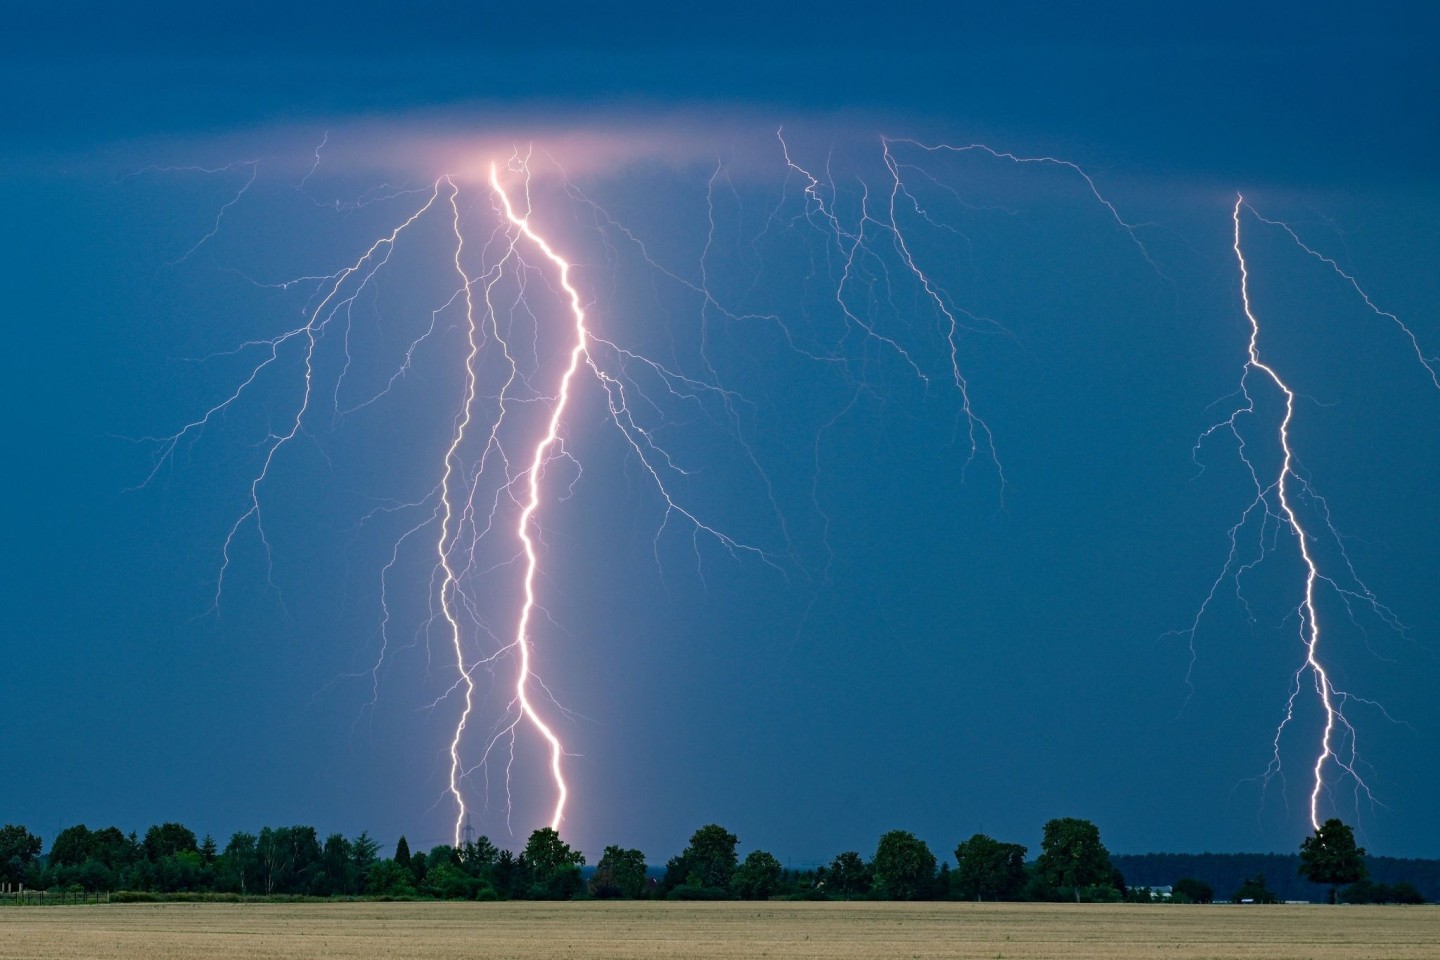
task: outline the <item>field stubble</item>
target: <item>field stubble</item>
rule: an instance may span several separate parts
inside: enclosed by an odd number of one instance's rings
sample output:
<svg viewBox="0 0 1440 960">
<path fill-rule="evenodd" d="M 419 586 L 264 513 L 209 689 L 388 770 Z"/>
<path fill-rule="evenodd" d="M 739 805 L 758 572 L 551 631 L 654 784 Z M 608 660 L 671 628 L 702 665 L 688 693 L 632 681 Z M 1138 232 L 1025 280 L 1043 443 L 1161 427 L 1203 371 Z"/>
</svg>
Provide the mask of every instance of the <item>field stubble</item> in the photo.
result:
<svg viewBox="0 0 1440 960">
<path fill-rule="evenodd" d="M 19 908 L 0 910 L 0 960 L 174 960 L 217 956 L 242 960 L 370 960 L 376 958 L 443 960 L 505 960 L 691 958 L 810 958 L 832 960 L 871 958 L 1096 958 L 1242 958 L 1246 960 L 1385 958 L 1440 958 L 1440 907 L 1207 906 L 926 903 L 702 903 L 592 902 L 548 904 L 512 903 L 129 904 Z"/>
</svg>

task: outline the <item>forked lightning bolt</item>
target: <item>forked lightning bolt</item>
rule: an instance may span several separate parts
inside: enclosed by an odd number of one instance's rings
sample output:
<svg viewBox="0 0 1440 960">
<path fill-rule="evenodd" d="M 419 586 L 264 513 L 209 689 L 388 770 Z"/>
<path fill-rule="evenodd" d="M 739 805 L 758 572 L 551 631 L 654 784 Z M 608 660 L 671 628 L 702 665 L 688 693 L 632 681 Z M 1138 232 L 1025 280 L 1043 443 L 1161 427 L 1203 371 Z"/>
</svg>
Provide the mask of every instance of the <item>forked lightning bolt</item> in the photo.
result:
<svg viewBox="0 0 1440 960">
<path fill-rule="evenodd" d="M 1318 830 L 1322 821 L 1322 802 L 1332 769 L 1353 780 L 1357 792 L 1374 803 L 1375 797 L 1359 771 L 1358 734 L 1344 707 L 1354 701 L 1380 706 L 1337 687 L 1326 664 L 1326 638 L 1317 601 L 1321 588 L 1329 588 L 1348 610 L 1354 602 L 1366 605 L 1388 626 L 1403 631 L 1401 624 L 1358 575 L 1331 520 L 1325 501 L 1299 470 L 1292 435 L 1297 395 L 1273 364 L 1264 359 L 1260 344 L 1263 329 L 1251 296 L 1251 269 L 1242 244 L 1242 214 L 1248 212 L 1259 222 L 1283 229 L 1305 253 L 1323 262 L 1352 286 L 1370 312 L 1394 322 L 1408 339 L 1431 380 L 1439 386 L 1433 359 L 1425 357 L 1413 332 L 1393 314 L 1380 310 L 1350 274 L 1303 242 L 1290 225 L 1261 216 L 1238 194 L 1232 210 L 1233 232 L 1232 248 L 1239 272 L 1241 305 L 1250 332 L 1239 392 L 1242 404 L 1202 435 L 1196 449 L 1210 437 L 1222 432 L 1231 435 L 1255 488 L 1255 497 L 1229 532 L 1229 554 L 1219 577 L 1214 581 L 1187 633 L 1192 641 L 1223 581 L 1234 580 L 1238 593 L 1240 577 L 1265 559 L 1269 551 L 1267 531 L 1272 522 L 1291 535 L 1304 574 L 1299 603 L 1295 608 L 1303 657 L 1292 678 L 1283 717 L 1275 730 L 1271 760 L 1262 778 L 1266 781 L 1282 772 L 1281 739 L 1294 720 L 1296 703 L 1308 681 L 1324 721 L 1312 764 L 1308 808 L 1311 825 Z M 1252 380 L 1271 386 L 1283 400 L 1283 412 L 1272 430 L 1280 465 L 1274 474 L 1263 476 L 1248 452 L 1242 422 L 1259 416 Z M 1322 541 L 1331 543 L 1341 570 L 1327 572 L 1317 550 Z M 1256 525 L 1254 554 L 1242 555 L 1240 535 Z M 1307 521 L 1301 499 L 1313 505 Z"/>
<path fill-rule="evenodd" d="M 698 301 L 700 375 L 657 362 L 592 330 L 572 264 L 536 224 L 532 209 L 532 153 L 488 163 L 485 191 L 467 207 L 459 180 L 445 174 L 421 192 L 424 199 L 348 266 L 332 275 L 295 278 L 261 286 L 315 285 L 303 324 L 235 351 L 259 355 L 233 391 L 174 434 L 157 439 L 156 472 L 263 382 L 299 366 L 299 401 L 262 445 L 243 509 L 225 531 L 213 606 L 223 595 L 238 536 L 252 523 L 270 570 L 274 566 L 264 521 L 264 494 L 285 448 L 308 430 L 323 368 L 318 355 L 332 344 L 340 353 L 340 372 L 327 389 L 337 419 L 366 411 L 413 375 L 421 353 L 451 330 L 463 336 L 463 348 L 453 352 L 460 393 L 453 401 L 453 422 L 429 493 L 367 515 L 411 515 L 379 571 L 379 652 L 369 672 L 370 708 L 380 701 L 381 674 L 390 656 L 402 647 L 393 635 L 392 582 L 414 540 L 429 529 L 432 570 L 429 616 L 411 641 L 429 648 L 431 629 L 442 635 L 452 679 L 432 705 L 452 702 L 457 715 L 449 740 L 445 793 L 454 808 L 457 844 L 469 819 L 467 779 L 499 750 L 509 752 L 504 766 L 507 820 L 517 740 L 527 729 L 543 741 L 555 800 L 547 818 L 552 829 L 563 825 L 570 794 L 564 771 L 566 751 L 540 700 L 552 699 L 536 672 L 543 519 L 556 465 L 578 466 L 565 446 L 576 394 L 583 381 L 597 388 L 608 421 L 660 499 L 659 538 L 674 520 L 712 540 L 731 556 L 812 577 L 796 557 L 774 487 L 746 439 L 741 413 L 751 401 L 723 385 L 709 352 L 709 319 L 774 325 L 803 362 L 834 372 L 854 389 L 849 400 L 819 425 L 812 490 L 815 513 L 824 517 L 813 487 L 819 483 L 819 438 L 867 394 L 878 396 L 862 371 L 870 356 L 852 337 L 896 358 L 921 385 L 949 381 L 968 429 L 970 459 L 983 455 L 1004 479 L 990 425 L 977 412 L 961 365 L 961 334 L 969 325 L 1001 329 L 992 321 L 963 308 L 923 263 L 914 239 L 924 229 L 941 229 L 906 180 L 916 171 L 934 179 L 898 153 L 981 155 L 1004 163 L 1054 165 L 1079 176 L 1088 193 L 1135 239 L 1134 228 L 1122 220 L 1088 174 L 1066 160 L 1025 158 L 979 145 L 935 147 L 908 140 L 880 140 L 886 182 L 873 190 L 861 182 L 857 217 L 836 182 L 811 174 L 777 136 L 784 172 L 801 180 L 799 210 L 783 195 L 766 223 L 775 240 L 820 250 L 814 266 L 832 263 L 834 309 L 843 329 L 832 341 L 799 334 L 779 314 L 735 311 L 712 289 L 707 258 L 715 239 L 715 185 L 727 174 L 719 163 L 706 185 L 710 224 L 705 250 L 689 279 L 681 267 L 660 264 L 641 239 L 565 179 L 564 195 L 595 212 L 598 231 L 637 251 L 644 266 Z M 451 286 L 379 391 L 342 405 L 342 388 L 351 369 L 351 313 L 360 296 L 378 288 L 377 277 L 406 233 L 438 226 L 433 213 L 446 207 Z M 703 410 L 712 401 L 768 497 L 780 549 L 735 539 L 710 522 L 676 489 L 689 472 L 662 444 L 634 404 L 663 419 L 662 401 Z M 906 276 L 920 302 L 930 305 L 946 358 L 943 371 L 927 369 L 920 346 L 901 341 L 913 323 L 889 302 Z M 502 719 L 485 736 L 478 763 L 467 764 L 468 742 L 480 695 L 479 672 L 493 677 L 513 669 Z M 513 566 L 519 569 L 511 610 L 502 585 L 500 599 L 483 597 L 482 584 Z M 545 373 L 536 342 L 561 337 L 564 363 L 554 375 Z M 333 203 L 338 212 L 375 202 L 403 202 L 413 189 L 366 195 L 355 203 Z M 255 180 L 255 163 L 245 184 L 187 256 L 214 237 L 223 218 Z M 295 188 L 312 190 L 327 134 Z M 488 196 L 494 218 L 481 218 L 484 242 L 474 242 L 475 216 Z M 547 321 L 551 292 L 569 320 L 558 328 Z M 874 296 L 877 284 L 891 291 L 885 301 Z"/>
<path fill-rule="evenodd" d="M 530 698 L 531 662 L 531 640 L 529 632 L 536 605 L 535 579 L 539 563 L 532 528 L 533 518 L 541 506 L 543 470 L 559 440 L 562 419 L 569 401 L 572 383 L 583 359 L 589 361 L 588 338 L 582 301 L 570 278 L 570 265 L 531 227 L 528 212 L 519 213 L 499 179 L 498 167 L 492 162 L 490 170 L 490 185 L 500 199 L 507 219 L 558 270 L 558 279 L 574 319 L 574 338 L 544 435 L 535 445 L 525 477 L 526 499 L 517 523 L 516 534 L 523 545 L 525 557 L 524 596 L 514 641 L 519 657 L 514 697 L 523 715 L 547 741 L 550 751 L 550 770 L 555 783 L 556 797 L 550 827 L 558 830 L 563 818 L 568 792 L 562 769 L 563 747 L 557 736 L 536 711 Z M 463 803 L 457 795 L 463 819 Z"/>
<path fill-rule="evenodd" d="M 315 287 L 300 321 L 276 336 L 244 343 L 233 353 L 251 358 L 234 389 L 156 445 L 155 475 L 238 405 L 277 381 L 296 398 L 260 441 L 245 495 L 224 533 L 213 604 L 219 607 L 239 538 L 253 527 L 274 583 L 264 510 L 285 448 L 311 431 L 316 406 L 333 402 L 333 420 L 360 414 L 419 374 L 424 360 L 449 377 L 444 443 L 428 454 L 425 491 L 375 509 L 367 518 L 404 516 L 379 573 L 378 653 L 368 674 L 372 708 L 379 702 L 382 671 L 401 645 L 392 581 L 421 546 L 429 591 L 410 644 L 443 651 L 445 682 L 432 705 L 446 708 L 448 774 L 436 800 L 453 806 L 456 844 L 467 825 L 478 770 L 488 779 L 495 754 L 503 752 L 506 817 L 511 811 L 511 769 L 523 738 L 537 741 L 548 762 L 548 825 L 560 830 L 572 799 L 555 699 L 543 682 L 545 536 L 566 479 L 579 482 L 574 437 L 587 401 L 598 407 L 603 427 L 644 479 L 660 512 L 653 550 L 674 526 L 687 532 L 699 567 L 702 540 L 732 557 L 766 564 L 818 595 L 830 576 L 829 521 L 818 496 L 823 435 L 869 397 L 883 405 L 887 374 L 897 371 L 914 394 L 943 395 L 968 459 L 992 462 L 1003 498 L 1006 480 L 994 435 L 963 367 L 966 332 L 1008 333 L 1001 321 L 967 308 L 925 232 L 960 234 L 927 206 L 933 188 L 960 198 L 933 170 L 946 157 L 1054 171 L 1163 278 L 1138 234 L 1084 169 L 1065 159 L 1009 153 L 980 144 L 951 145 L 881 137 L 868 182 L 802 163 L 780 133 L 765 142 L 783 184 L 758 234 L 744 238 L 760 262 L 763 244 L 809 254 L 811 271 L 797 286 L 821 285 L 824 295 L 795 311 L 731 306 L 712 279 L 718 191 L 729 171 L 718 161 L 706 185 L 707 234 L 697 264 L 672 264 L 560 173 L 558 192 L 533 170 L 534 151 L 486 161 L 483 183 L 442 175 L 420 190 L 399 189 L 332 206 L 343 213 L 374 203 L 404 203 L 406 212 L 340 271 L 265 285 Z M 1265 354 L 1241 234 L 1243 214 L 1287 232 L 1299 247 L 1346 279 L 1372 312 L 1400 326 L 1437 387 L 1440 367 L 1397 316 L 1380 310 L 1347 272 L 1303 242 L 1288 225 L 1260 217 L 1239 197 L 1232 212 L 1242 305 L 1250 333 L 1237 408 L 1200 438 L 1230 433 L 1255 486 L 1254 498 L 1229 533 L 1229 557 L 1189 628 L 1193 660 L 1195 635 L 1223 582 L 1241 576 L 1269 553 L 1264 531 L 1288 531 L 1305 573 L 1297 612 L 1304 655 L 1295 674 L 1266 778 L 1279 773 L 1280 743 L 1308 682 L 1326 719 L 1313 768 L 1309 816 L 1318 826 L 1325 785 L 1338 771 L 1369 792 L 1357 769 L 1356 732 L 1344 709 L 1357 699 L 1334 684 L 1316 596 L 1329 589 L 1346 605 L 1364 603 L 1392 627 L 1399 623 L 1357 576 L 1320 497 L 1297 466 L 1292 440 L 1297 394 Z M 746 418 L 757 405 L 727 384 L 715 333 L 723 323 L 739 329 L 764 325 L 800 367 L 841 386 L 839 401 L 816 416 L 809 506 L 818 521 L 821 560 L 803 559 Z M 693 310 L 695 351 L 662 364 L 612 331 L 590 288 L 593 267 L 562 252 L 576 241 L 540 226 L 551 219 L 545 196 L 568 200 L 594 227 L 612 264 L 627 258 Z M 440 295 L 416 308 L 420 328 L 399 337 L 404 353 L 360 400 L 342 405 L 342 392 L 351 392 L 351 313 L 376 288 L 398 245 L 427 230 L 438 232 L 447 260 Z M 769 506 L 763 535 L 733 537 L 702 508 L 685 459 L 666 448 L 664 433 L 694 422 L 718 425 Z M 1284 412 L 1271 432 L 1280 466 L 1265 476 L 1245 446 L 1261 392 L 1283 401 Z M 249 179 L 221 209 L 209 230 L 181 259 L 207 256 L 227 214 L 254 185 L 259 163 L 246 161 Z M 1244 554 L 1242 531 L 1260 525 L 1258 556 Z M 317 190 L 320 147 L 298 186 Z M 761 272 L 757 266 L 737 287 L 753 295 Z M 1334 540 L 1327 552 L 1316 549 L 1316 536 Z M 489 678 L 499 695 L 480 689 Z"/>
</svg>

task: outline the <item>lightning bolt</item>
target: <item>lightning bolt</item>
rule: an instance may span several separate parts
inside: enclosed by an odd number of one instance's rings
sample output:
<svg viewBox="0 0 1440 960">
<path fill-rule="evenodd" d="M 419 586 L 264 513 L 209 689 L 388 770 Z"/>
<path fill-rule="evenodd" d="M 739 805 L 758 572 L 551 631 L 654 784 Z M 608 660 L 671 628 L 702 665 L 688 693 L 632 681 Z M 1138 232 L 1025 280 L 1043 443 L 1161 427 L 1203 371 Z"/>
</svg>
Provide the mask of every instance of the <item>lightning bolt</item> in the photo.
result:
<svg viewBox="0 0 1440 960">
<path fill-rule="evenodd" d="M 583 360 L 590 363 L 585 312 L 580 296 L 570 279 L 571 267 L 531 225 L 528 212 L 518 213 L 508 193 L 500 182 L 498 166 L 491 163 L 489 183 L 501 201 L 506 219 L 554 266 L 574 320 L 574 339 L 569 351 L 568 364 L 561 377 L 545 433 L 534 447 L 526 477 L 527 498 L 516 527 L 516 533 L 525 553 L 524 596 L 513 644 L 520 656 L 514 690 L 521 713 L 548 743 L 550 750 L 550 771 L 555 784 L 556 796 L 550 826 L 557 831 L 563 819 L 568 792 L 562 768 L 564 750 L 560 740 L 535 709 L 529 694 L 529 685 L 532 675 L 530 626 L 536 603 L 535 581 L 539 562 L 531 526 L 542 501 L 541 485 L 543 469 L 560 440 L 560 426 L 569 401 L 572 382 Z M 457 844 L 461 821 L 457 820 Z"/>
<path fill-rule="evenodd" d="M 274 336 L 243 343 L 229 354 L 246 359 L 236 386 L 168 436 L 151 437 L 156 457 L 146 484 L 236 407 L 283 378 L 293 400 L 260 440 L 245 496 L 225 529 L 212 606 L 218 612 L 238 543 L 253 528 L 265 557 L 267 582 L 278 591 L 265 519 L 277 462 L 331 408 L 331 424 L 366 410 L 417 374 L 423 352 L 437 352 L 459 386 L 447 401 L 444 440 L 428 454 L 421 488 L 366 515 L 406 517 L 379 570 L 378 653 L 368 673 L 372 709 L 380 701 L 382 671 L 401 645 L 392 581 L 410 554 L 423 548 L 428 594 L 418 589 L 413 640 L 445 673 L 430 707 L 447 711 L 446 775 L 434 801 L 453 811 L 457 845 L 469 820 L 474 775 L 502 751 L 507 822 L 517 742 L 535 743 L 548 759 L 548 824 L 561 829 L 571 800 L 561 703 L 543 683 L 545 526 L 561 498 L 565 469 L 581 470 L 570 439 L 589 401 L 656 498 L 655 558 L 672 526 L 688 532 L 702 582 L 700 542 L 714 543 L 732 559 L 760 562 L 814 590 L 806 615 L 830 579 L 829 522 L 819 492 L 825 434 L 867 400 L 885 403 L 884 377 L 894 370 L 916 394 L 945 396 L 962 475 L 976 460 L 993 467 L 1003 507 L 1006 476 L 995 437 L 965 368 L 967 333 L 1010 335 L 1003 322 L 965 304 L 926 231 L 964 236 L 928 205 L 940 190 L 962 198 L 938 170 L 954 156 L 969 163 L 1052 169 L 1164 279 L 1140 237 L 1145 224 L 1128 222 L 1085 169 L 1059 157 L 1022 155 L 975 143 L 945 144 L 881 136 L 865 176 L 836 176 L 829 163 L 806 163 L 777 130 L 768 160 L 784 180 L 760 232 L 746 237 L 755 262 L 763 262 L 762 242 L 803 250 L 822 296 L 799 307 L 805 328 L 780 310 L 747 309 L 761 277 L 756 266 L 747 292 L 728 304 L 712 285 L 713 253 L 729 170 L 718 160 L 704 187 L 708 232 L 692 268 L 661 263 L 664 249 L 621 224 L 561 173 L 558 193 L 531 169 L 536 150 L 487 161 L 483 178 L 427 177 L 418 189 L 385 185 L 351 203 L 313 204 L 346 213 L 375 203 L 403 203 L 402 213 L 336 272 L 261 284 L 278 290 L 313 289 L 298 321 Z M 1266 354 L 1242 238 L 1242 217 L 1286 232 L 1298 247 L 1348 283 L 1374 315 L 1397 326 L 1438 389 L 1440 366 L 1398 316 L 1380 309 L 1354 278 L 1281 221 L 1265 219 L 1238 196 L 1232 212 L 1242 307 L 1250 332 L 1236 408 L 1202 434 L 1195 447 L 1222 433 L 1234 437 L 1255 495 L 1229 532 L 1229 556 L 1189 628 L 1193 671 L 1196 633 L 1220 589 L 1264 560 L 1282 530 L 1295 542 L 1304 577 L 1295 611 L 1304 654 L 1295 670 L 1266 778 L 1280 774 L 1280 745 L 1308 686 L 1326 719 L 1311 772 L 1310 817 L 1318 826 L 1325 785 L 1339 773 L 1374 800 L 1358 770 L 1357 737 L 1345 707 L 1364 700 L 1337 687 L 1329 662 L 1331 630 L 1321 617 L 1327 588 L 1345 605 L 1366 605 L 1393 628 L 1402 625 L 1356 574 L 1322 499 L 1300 467 L 1292 440 L 1297 394 Z M 816 418 L 809 491 L 823 544 L 824 560 L 799 559 L 778 493 L 750 439 L 752 402 L 721 376 L 725 325 L 767 326 L 807 369 L 833 372 L 845 394 Z M 654 282 L 697 304 L 695 351 L 663 364 L 609 330 L 587 266 L 562 252 L 572 241 L 543 227 L 545 198 L 558 196 L 590 215 L 613 265 L 632 251 Z M 444 219 L 441 294 L 419 311 L 418 331 L 399 338 L 404 353 L 357 402 L 350 360 L 352 313 L 377 287 L 398 245 Z M 683 427 L 666 404 L 685 405 L 725 430 L 768 497 L 776 533 L 738 538 L 696 505 L 686 460 L 666 449 L 664 429 Z M 256 181 L 258 160 L 202 171 L 247 177 L 180 261 L 209 244 Z M 1280 464 L 1270 474 L 1246 445 L 1266 397 L 1283 402 L 1283 414 L 1265 427 Z M 328 133 L 313 149 L 295 189 L 315 190 Z M 1243 537 L 1258 524 L 1260 545 L 1250 554 Z M 488 675 L 499 695 L 481 689 Z"/>
<path fill-rule="evenodd" d="M 1376 707 L 1390 720 L 1383 707 L 1337 687 L 1326 661 L 1327 638 L 1316 596 L 1322 588 L 1329 588 L 1348 610 L 1357 602 L 1366 605 L 1388 626 L 1403 633 L 1404 627 L 1359 576 L 1331 519 L 1328 505 L 1299 468 L 1291 432 L 1296 414 L 1296 392 L 1261 351 L 1262 326 L 1251 296 L 1251 270 L 1242 241 L 1242 214 L 1247 212 L 1258 222 L 1283 229 L 1302 251 L 1325 264 L 1350 285 L 1371 313 L 1394 322 L 1406 337 L 1433 384 L 1440 386 L 1433 358 L 1426 357 L 1414 333 L 1396 315 L 1380 309 L 1355 279 L 1335 262 L 1304 243 L 1290 225 L 1259 215 L 1242 195 L 1237 195 L 1232 211 L 1232 248 L 1239 274 L 1241 304 L 1249 329 L 1246 357 L 1238 391 L 1239 405 L 1201 435 L 1196 445 L 1196 454 L 1207 439 L 1223 432 L 1232 437 L 1255 490 L 1254 498 L 1228 532 L 1229 552 L 1220 574 L 1213 582 L 1190 627 L 1183 631 L 1191 640 L 1191 670 L 1195 661 L 1194 636 L 1224 581 L 1233 580 L 1241 603 L 1240 578 L 1264 560 L 1272 549 L 1270 531 L 1287 531 L 1295 546 L 1303 573 L 1299 602 L 1294 609 L 1303 657 L 1293 674 L 1282 717 L 1274 732 L 1271 759 L 1261 778 L 1265 783 L 1282 772 L 1281 739 L 1295 718 L 1296 704 L 1308 684 L 1324 720 L 1311 767 L 1308 813 L 1312 826 L 1318 830 L 1322 820 L 1321 807 L 1331 769 L 1352 780 L 1358 795 L 1376 804 L 1376 797 L 1359 770 L 1358 732 L 1346 712 L 1346 704 L 1353 701 Z M 1283 399 L 1283 413 L 1272 428 L 1279 464 L 1274 474 L 1262 473 L 1250 453 L 1241 423 L 1261 416 L 1253 389 L 1266 384 Z M 1333 543 L 1341 570 L 1329 573 L 1317 550 L 1322 538 Z M 1258 525 L 1259 531 L 1254 553 L 1242 550 L 1241 533 Z M 1314 505 L 1312 520 L 1301 509 L 1301 501 Z"/>
</svg>

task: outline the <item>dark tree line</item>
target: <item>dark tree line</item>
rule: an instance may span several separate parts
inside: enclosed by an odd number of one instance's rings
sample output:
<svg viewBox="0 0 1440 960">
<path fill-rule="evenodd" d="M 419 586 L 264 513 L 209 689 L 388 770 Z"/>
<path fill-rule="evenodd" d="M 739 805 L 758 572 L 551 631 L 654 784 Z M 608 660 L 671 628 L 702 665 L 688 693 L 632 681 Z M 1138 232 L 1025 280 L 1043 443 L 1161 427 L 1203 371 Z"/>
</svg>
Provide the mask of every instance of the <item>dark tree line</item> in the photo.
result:
<svg viewBox="0 0 1440 960">
<path fill-rule="evenodd" d="M 338 897 L 483 900 L 596 898 L 741 899 L 1019 900 L 1107 902 L 1152 900 L 1151 886 L 1173 886 L 1172 900 L 1207 903 L 1217 898 L 1264 902 L 1291 898 L 1288 884 L 1272 890 L 1265 879 L 1305 876 L 1330 886 L 1331 902 L 1419 902 L 1417 889 L 1381 868 L 1366 878 L 1367 863 L 1385 864 L 1384 858 L 1365 858 L 1346 826 L 1331 820 L 1294 857 L 1230 855 L 1111 857 L 1091 821 L 1063 817 L 1046 823 L 1039 856 L 1027 862 L 1027 847 L 976 834 L 954 847 L 954 860 L 939 860 L 924 841 L 902 829 L 883 834 L 869 858 L 852 849 L 816 869 L 788 871 L 772 853 L 758 849 L 739 858 L 739 837 L 717 824 L 702 826 L 659 875 L 648 870 L 644 852 L 610 845 L 586 878 L 586 859 L 549 828 L 534 831 L 519 853 L 498 847 L 487 838 L 415 852 L 402 835 L 389 858 L 380 856 L 380 844 L 364 832 L 349 838 L 337 833 L 321 839 L 312 826 L 271 827 L 233 834 L 223 847 L 175 822 L 152 826 L 143 835 L 77 825 L 62 830 L 42 856 L 42 840 L 16 824 L 0 827 L 0 884 L 56 891 L 132 891 L 147 894 Z M 1127 887 L 1121 866 L 1142 878 L 1147 886 Z M 1440 875 L 1440 862 L 1389 861 L 1420 865 Z"/>
<path fill-rule="evenodd" d="M 1333 891 L 1339 901 L 1355 903 L 1415 903 L 1440 899 L 1440 861 L 1371 856 L 1356 846 L 1347 831 L 1339 836 L 1339 873 L 1327 865 L 1324 875 L 1309 873 L 1305 854 L 1168 854 L 1120 855 L 1112 858 L 1134 885 L 1156 886 L 1173 883 L 1176 877 L 1193 878 L 1219 899 L 1329 900 Z M 1336 832 L 1329 822 L 1322 830 L 1328 834 Z M 1305 842 L 1314 846 L 1314 835 Z"/>
</svg>

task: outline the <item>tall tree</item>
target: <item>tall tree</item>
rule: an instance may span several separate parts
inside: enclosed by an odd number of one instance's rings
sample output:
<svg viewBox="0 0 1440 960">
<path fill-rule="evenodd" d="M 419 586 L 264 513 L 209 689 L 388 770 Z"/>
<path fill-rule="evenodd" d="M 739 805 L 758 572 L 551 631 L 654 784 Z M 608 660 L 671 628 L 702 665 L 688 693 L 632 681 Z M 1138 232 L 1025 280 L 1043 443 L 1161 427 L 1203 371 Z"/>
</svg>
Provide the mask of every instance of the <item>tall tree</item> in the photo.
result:
<svg viewBox="0 0 1440 960">
<path fill-rule="evenodd" d="M 56 836 L 46 858 L 50 867 L 77 866 L 93 856 L 93 834 L 83 823 L 62 829 Z"/>
<path fill-rule="evenodd" d="M 235 832 L 220 856 L 219 873 L 226 887 L 243 895 L 258 891 L 261 875 L 257 836 L 247 832 Z"/>
<path fill-rule="evenodd" d="M 871 885 L 871 873 L 868 867 L 857 851 L 847 851 L 840 854 L 832 861 L 827 874 L 826 883 L 831 890 L 846 896 L 867 893 Z"/>
<path fill-rule="evenodd" d="M 378 860 L 379 843 L 369 836 L 368 831 L 362 831 L 359 835 L 349 841 L 353 874 L 354 892 L 364 894 L 369 872 Z"/>
<path fill-rule="evenodd" d="M 39 856 L 43 843 L 40 837 L 29 832 L 24 826 L 11 824 L 0 827 L 0 879 L 13 883 L 24 882 L 26 868 Z"/>
<path fill-rule="evenodd" d="M 322 848 L 319 867 L 314 884 L 314 892 L 319 895 L 352 894 L 356 892 L 351 843 L 342 834 L 334 833 L 327 837 Z"/>
<path fill-rule="evenodd" d="M 498 856 L 498 850 L 486 835 L 482 835 L 473 841 L 465 843 L 459 851 L 459 862 L 464 871 L 470 876 L 479 878 L 487 877 Z"/>
<path fill-rule="evenodd" d="M 679 882 L 691 886 L 727 888 L 738 864 L 736 848 L 740 838 L 718 825 L 710 824 L 698 829 L 692 836 L 689 844 L 682 853 L 668 864 L 666 886 L 672 886 L 672 874 L 678 874 Z"/>
<path fill-rule="evenodd" d="M 756 850 L 750 853 L 733 874 L 730 883 L 730 889 L 737 896 L 745 900 L 765 900 L 775 894 L 780 886 L 783 868 L 778 859 L 768 852 Z"/>
<path fill-rule="evenodd" d="M 1024 862 L 1027 849 L 1022 845 L 997 841 L 986 835 L 977 833 L 957 846 L 955 852 L 958 868 L 955 881 L 960 895 L 980 901 L 987 899 L 995 900 L 1015 898 L 1023 888 L 1026 880 Z"/>
<path fill-rule="evenodd" d="M 118 869 L 135 861 L 141 855 L 133 836 L 127 837 L 119 828 L 112 826 L 93 831 L 90 835 L 91 855 L 112 870 Z"/>
<path fill-rule="evenodd" d="M 521 859 L 528 867 L 531 883 L 529 896 L 535 899 L 568 899 L 581 889 L 580 868 L 586 861 L 582 853 L 571 849 L 560 837 L 556 830 L 546 827 L 533 831 L 521 855 Z"/>
<path fill-rule="evenodd" d="M 1352 829 L 1337 818 L 1327 820 L 1301 843 L 1299 873 L 1311 882 L 1330 886 L 1329 903 L 1336 904 L 1338 887 L 1365 879 L 1367 872 L 1364 860 L 1365 850 L 1357 846 Z"/>
<path fill-rule="evenodd" d="M 886 833 L 880 839 L 872 865 L 874 885 L 885 898 L 895 900 L 917 900 L 928 896 L 932 889 L 936 866 L 936 859 L 925 843 L 907 831 L 895 830 Z"/>
<path fill-rule="evenodd" d="M 265 894 L 305 892 L 320 859 L 321 849 L 315 829 L 309 826 L 298 825 L 284 828 L 263 827 L 257 842 L 257 848 Z"/>
<path fill-rule="evenodd" d="M 1042 844 L 1042 852 L 1036 863 L 1037 870 L 1045 882 L 1056 888 L 1071 888 L 1077 903 L 1080 899 L 1081 887 L 1111 883 L 1114 873 L 1108 852 L 1101 841 L 1098 828 L 1091 821 L 1075 818 L 1056 818 L 1045 823 Z"/>
<path fill-rule="evenodd" d="M 590 895 L 597 898 L 615 898 L 638 899 L 644 891 L 646 882 L 646 866 L 643 852 L 636 849 L 625 849 L 614 845 L 606 847 L 589 884 Z"/>
<path fill-rule="evenodd" d="M 145 834 L 143 845 L 146 858 L 153 863 L 157 863 L 165 857 L 184 852 L 198 852 L 197 840 L 193 831 L 181 824 L 168 822 L 163 824 L 150 827 Z"/>
</svg>

